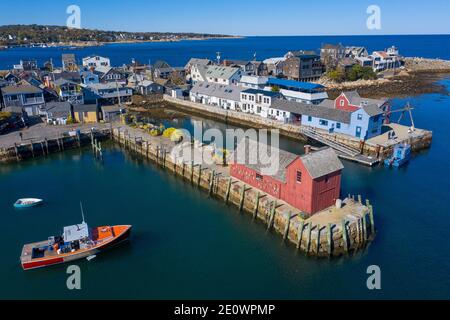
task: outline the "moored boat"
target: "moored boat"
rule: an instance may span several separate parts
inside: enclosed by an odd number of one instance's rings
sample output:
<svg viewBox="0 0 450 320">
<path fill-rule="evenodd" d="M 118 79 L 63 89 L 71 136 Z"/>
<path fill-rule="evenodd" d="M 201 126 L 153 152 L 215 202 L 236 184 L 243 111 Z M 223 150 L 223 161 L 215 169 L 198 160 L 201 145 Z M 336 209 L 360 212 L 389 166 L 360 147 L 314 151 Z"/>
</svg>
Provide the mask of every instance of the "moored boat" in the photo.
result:
<svg viewBox="0 0 450 320">
<path fill-rule="evenodd" d="M 22 198 L 24 199 L 19 199 L 14 203 L 14 207 L 17 208 L 26 208 L 33 207 L 39 205 L 43 203 L 43 201 L 42 199 L 30 198 Z"/>
<path fill-rule="evenodd" d="M 62 236 L 50 236 L 48 240 L 27 244 L 23 246 L 22 252 L 20 260 L 23 269 L 27 270 L 59 264 L 90 257 L 104 250 L 129 239 L 132 225 L 105 226 L 101 227 L 90 228 L 84 221 L 83 223 L 71 226 L 65 227 Z"/>
<path fill-rule="evenodd" d="M 82 223 L 70 226 L 63 227 L 63 234 L 59 236 L 50 236 L 47 240 L 23 245 L 20 261 L 23 269 L 26 270 L 64 263 L 91 257 L 89 260 L 97 254 L 105 249 L 109 248 L 129 239 L 132 226 L 128 225 L 105 226 L 90 228 L 84 220 L 84 215 L 82 210 L 83 219 Z"/>
<path fill-rule="evenodd" d="M 393 154 L 391 158 L 385 159 L 384 164 L 389 167 L 391 166 L 395 167 L 399 167 L 404 165 L 409 162 L 409 161 L 411 157 L 411 145 L 405 144 L 401 144 L 394 147 Z"/>
</svg>

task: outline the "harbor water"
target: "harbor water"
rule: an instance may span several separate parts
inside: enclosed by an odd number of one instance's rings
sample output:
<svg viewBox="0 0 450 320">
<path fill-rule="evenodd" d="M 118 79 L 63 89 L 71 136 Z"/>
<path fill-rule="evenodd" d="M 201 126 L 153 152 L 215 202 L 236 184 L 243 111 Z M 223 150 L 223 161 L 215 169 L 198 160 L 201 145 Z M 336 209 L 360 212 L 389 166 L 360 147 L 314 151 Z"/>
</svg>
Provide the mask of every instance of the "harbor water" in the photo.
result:
<svg viewBox="0 0 450 320">
<path fill-rule="evenodd" d="M 63 299 L 123 298 L 162 299 L 329 299 L 450 298 L 450 244 L 447 240 L 450 226 L 449 207 L 450 129 L 450 96 L 445 92 L 393 100 L 394 106 L 400 107 L 409 101 L 414 107 L 415 126 L 433 131 L 433 143 L 430 149 L 414 155 L 409 165 L 398 169 L 389 169 L 382 166 L 371 168 L 344 161 L 342 194 L 360 194 L 373 203 L 378 232 L 376 238 L 364 251 L 356 255 L 331 260 L 310 258 L 298 253 L 294 247 L 282 242 L 281 238 L 233 207 L 229 207 L 171 174 L 120 149 L 112 143 L 105 144 L 103 163 L 96 161 L 90 149 L 74 150 L 20 163 L 0 166 L 0 239 L 2 246 L 0 298 Z M 133 224 L 131 241 L 99 255 L 91 261 L 82 260 L 76 263 L 81 269 L 81 290 L 67 290 L 67 264 L 25 272 L 20 268 L 19 260 L 22 244 L 46 239 L 50 235 L 59 234 L 63 226 L 81 222 L 79 201 L 83 202 L 86 220 L 91 226 L 122 224 Z M 23 197 L 45 198 L 45 205 L 28 210 L 13 209 L 14 200 Z M 381 290 L 370 291 L 367 287 L 367 267 L 377 265 L 381 270 Z M 293 140 L 282 139 L 281 147 L 301 154 L 303 145 Z M 171 124 L 191 130 L 193 120 L 186 116 Z M 225 124 L 209 121 L 206 125 L 226 129 Z M 303 47 L 301 38 L 289 48 Z M 450 77 L 441 81 L 449 89 Z M 198 56 L 196 50 L 182 55 Z M 410 46 L 418 44 L 413 36 Z M 383 42 L 387 48 L 393 40 Z M 35 49 L 28 49 L 31 57 Z"/>
</svg>

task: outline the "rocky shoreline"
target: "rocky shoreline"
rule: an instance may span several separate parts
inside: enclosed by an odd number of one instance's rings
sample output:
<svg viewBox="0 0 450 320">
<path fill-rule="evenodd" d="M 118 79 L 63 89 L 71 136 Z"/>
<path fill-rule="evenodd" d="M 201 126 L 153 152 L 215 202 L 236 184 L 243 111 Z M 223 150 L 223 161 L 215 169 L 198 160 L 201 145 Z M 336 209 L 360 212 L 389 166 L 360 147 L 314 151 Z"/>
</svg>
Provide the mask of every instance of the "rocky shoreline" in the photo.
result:
<svg viewBox="0 0 450 320">
<path fill-rule="evenodd" d="M 352 82 L 336 83 L 326 79 L 322 79 L 318 82 L 327 87 L 327 92 L 331 98 L 335 98 L 343 91 L 356 90 L 362 95 L 376 98 L 385 97 L 389 98 L 409 96 L 413 96 L 428 93 L 448 93 L 446 87 L 437 82 L 450 75 L 450 61 L 437 59 L 411 58 L 405 58 L 405 68 L 395 73 L 384 73 L 381 78 L 374 80 L 360 80 Z"/>
</svg>

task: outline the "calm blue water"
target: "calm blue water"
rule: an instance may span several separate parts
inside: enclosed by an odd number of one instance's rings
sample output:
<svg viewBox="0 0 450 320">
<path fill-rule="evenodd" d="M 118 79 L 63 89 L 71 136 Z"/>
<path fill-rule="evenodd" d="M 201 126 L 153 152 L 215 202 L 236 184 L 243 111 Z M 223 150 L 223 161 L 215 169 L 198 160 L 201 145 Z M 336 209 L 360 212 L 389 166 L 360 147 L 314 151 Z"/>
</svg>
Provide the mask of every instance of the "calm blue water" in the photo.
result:
<svg viewBox="0 0 450 320">
<path fill-rule="evenodd" d="M 430 58 L 439 58 L 450 59 L 450 35 L 437 35 L 427 36 L 419 35 L 417 36 L 307 36 L 273 37 L 249 37 L 241 39 L 215 39 L 203 41 L 160 42 L 156 43 L 126 44 L 113 44 L 97 47 L 92 47 L 75 50 L 64 50 L 60 48 L 17 48 L 4 51 L 0 51 L 0 69 L 10 69 L 14 64 L 18 64 L 21 59 L 37 59 L 38 63 L 42 64 L 52 58 L 56 66 L 61 66 L 61 54 L 66 53 L 74 53 L 81 64 L 81 59 L 86 56 L 96 54 L 110 57 L 112 64 L 117 66 L 126 63 L 130 63 L 133 57 L 142 63 L 154 62 L 161 59 L 166 61 L 173 66 L 184 66 L 191 57 L 216 59 L 216 52 L 222 52 L 222 59 L 243 59 L 252 60 L 255 51 L 258 59 L 281 56 L 290 50 L 308 49 L 318 51 L 323 43 L 341 43 L 345 45 L 364 46 L 371 52 L 375 50 L 382 50 L 393 45 L 398 46 L 402 55 L 407 56 L 418 56 Z"/>
<path fill-rule="evenodd" d="M 364 253 L 350 258 L 327 260 L 310 259 L 298 254 L 292 246 L 283 244 L 279 235 L 267 233 L 262 225 L 253 223 L 250 218 L 221 203 L 150 164 L 136 160 L 117 149 L 107 148 L 103 165 L 96 163 L 89 152 L 72 151 L 42 159 L 0 167 L 0 240 L 2 251 L 0 298 L 176 298 L 185 299 L 206 298 L 329 299 L 450 298 L 449 196 L 450 138 L 450 96 L 446 94 L 429 94 L 411 98 L 393 100 L 399 108 L 409 101 L 414 107 L 416 127 L 433 130 L 433 148 L 416 155 L 407 167 L 397 170 L 382 167 L 368 168 L 345 161 L 341 193 L 359 193 L 373 202 L 378 235 Z M 99 256 L 93 262 L 79 261 L 82 272 L 82 291 L 69 292 L 65 286 L 66 276 L 64 266 L 27 272 L 20 270 L 18 259 L 23 243 L 46 238 L 65 225 L 79 222 L 79 200 L 84 202 L 87 218 L 92 225 L 127 223 L 135 225 L 131 243 Z M 426 39 L 419 46 L 416 38 L 394 37 L 381 46 L 388 46 L 396 39 L 395 44 L 412 51 L 409 55 L 444 56 L 447 44 L 441 43 L 439 37 L 434 37 L 433 51 L 424 54 Z M 12 202 L 25 195 L 44 197 L 48 204 L 35 210 L 17 212 L 12 207 Z M 376 292 L 366 289 L 366 268 L 374 264 L 381 267 L 382 290 Z M 280 38 L 278 47 L 272 38 L 265 52 L 286 51 L 289 38 Z M 298 142 L 282 139 L 282 147 L 296 153 L 303 148 Z M 183 56 L 198 56 L 210 41 L 196 42 L 201 48 L 183 51 Z M 292 47 L 308 47 L 311 37 L 292 38 Z M 176 125 L 188 128 L 192 127 L 189 119 Z M 224 129 L 225 125 L 209 121 L 207 125 Z M 236 56 L 243 55 L 242 46 L 236 46 Z M 254 41 L 259 42 L 261 38 L 222 41 Z M 168 43 L 168 47 L 186 45 L 182 43 Z M 449 78 L 441 81 L 450 89 Z M 109 53 L 111 57 L 120 55 L 111 49 Z M 173 60 L 185 58 L 172 56 Z M 254 50 L 247 46 L 247 52 Z"/>
</svg>

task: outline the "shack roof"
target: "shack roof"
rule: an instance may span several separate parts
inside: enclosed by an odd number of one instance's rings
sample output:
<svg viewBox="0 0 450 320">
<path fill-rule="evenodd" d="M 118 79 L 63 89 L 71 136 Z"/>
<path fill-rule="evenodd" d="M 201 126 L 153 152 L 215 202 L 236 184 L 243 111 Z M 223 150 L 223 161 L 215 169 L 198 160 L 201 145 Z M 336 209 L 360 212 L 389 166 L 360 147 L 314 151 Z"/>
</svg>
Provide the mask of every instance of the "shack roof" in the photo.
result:
<svg viewBox="0 0 450 320">
<path fill-rule="evenodd" d="M 40 88 L 30 85 L 11 85 L 13 86 L 8 86 L 1 88 L 2 93 L 7 95 L 16 94 L 27 94 L 40 93 L 44 92 Z"/>
<path fill-rule="evenodd" d="M 312 179 L 316 179 L 343 169 L 344 167 L 342 163 L 338 158 L 336 154 L 333 149 L 329 148 L 325 148 L 320 150 L 303 155 L 300 157 L 302 162 L 310 175 Z"/>
<path fill-rule="evenodd" d="M 191 92 L 195 94 L 199 94 L 208 96 L 212 96 L 220 98 L 225 99 L 236 101 L 240 101 L 240 93 L 246 89 L 246 88 L 238 86 L 232 85 L 223 85 L 214 83 L 202 82 L 198 82 L 192 87 Z"/>
<path fill-rule="evenodd" d="M 272 168 L 276 169 L 273 174 L 268 175 L 282 182 L 286 182 L 286 169 L 295 159 L 299 157 L 298 155 L 276 148 L 255 140 L 249 139 L 244 137 L 238 144 L 232 155 L 233 162 L 237 164 L 241 164 L 263 175 L 263 171 Z M 276 165 L 274 162 L 274 158 L 276 158 Z M 273 167 L 274 163 L 276 167 Z"/>
<path fill-rule="evenodd" d="M 351 120 L 351 113 L 343 110 L 332 108 L 328 106 L 320 104 L 318 105 L 309 104 L 298 102 L 280 99 L 273 99 L 272 104 L 272 108 L 290 112 L 291 113 L 303 115 L 310 116 L 323 119 L 336 121 L 339 122 L 349 124 Z"/>
</svg>

